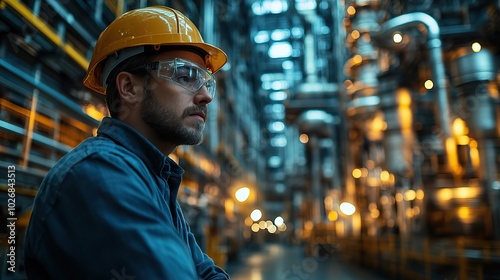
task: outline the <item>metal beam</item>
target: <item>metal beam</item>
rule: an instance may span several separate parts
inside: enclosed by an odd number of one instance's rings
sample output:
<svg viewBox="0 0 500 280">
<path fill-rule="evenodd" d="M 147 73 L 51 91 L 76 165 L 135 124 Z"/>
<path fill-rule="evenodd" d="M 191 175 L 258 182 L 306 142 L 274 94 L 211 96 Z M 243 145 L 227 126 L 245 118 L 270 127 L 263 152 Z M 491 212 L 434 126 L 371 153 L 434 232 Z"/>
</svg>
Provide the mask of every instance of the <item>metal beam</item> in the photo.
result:
<svg viewBox="0 0 500 280">
<path fill-rule="evenodd" d="M 89 62 L 84 55 L 83 55 L 70 44 L 63 41 L 59 35 L 49 26 L 40 18 L 34 14 L 29 8 L 19 1 L 13 0 L 2 0 L 1 4 L 2 3 L 8 4 L 10 6 L 43 34 L 51 41 L 60 48 L 67 54 L 80 66 L 86 70 L 88 68 Z"/>
<path fill-rule="evenodd" d="M 79 105 L 72 100 L 65 96 L 61 93 L 47 85 L 39 81 L 37 82 L 33 76 L 21 70 L 13 65 L 2 59 L 0 59 L 0 69 L 3 68 L 8 71 L 12 73 L 26 82 L 32 86 L 39 89 L 43 94 L 52 100 L 57 104 L 66 110 L 75 114 L 73 117 L 89 125 L 94 126 L 98 126 L 99 122 L 91 117 L 85 113 Z M 8 85 L 9 81 L 4 79 L 4 77 L 0 77 L 3 85 Z"/>
</svg>

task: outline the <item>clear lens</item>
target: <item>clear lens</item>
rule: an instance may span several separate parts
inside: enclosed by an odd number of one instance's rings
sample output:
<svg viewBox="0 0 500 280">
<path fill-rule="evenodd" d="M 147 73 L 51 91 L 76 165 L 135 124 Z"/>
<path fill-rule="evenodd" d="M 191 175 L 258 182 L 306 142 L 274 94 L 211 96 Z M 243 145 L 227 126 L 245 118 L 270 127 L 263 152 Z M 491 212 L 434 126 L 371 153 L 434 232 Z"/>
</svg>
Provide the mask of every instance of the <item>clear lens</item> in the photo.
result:
<svg viewBox="0 0 500 280">
<path fill-rule="evenodd" d="M 155 67 L 150 70 L 157 70 L 158 77 L 168 80 L 180 86 L 193 93 L 195 93 L 204 86 L 213 98 L 215 94 L 216 84 L 215 79 L 211 73 L 206 69 L 203 68 L 199 65 L 190 61 L 178 58 L 170 60 L 163 60 L 153 64 Z"/>
</svg>

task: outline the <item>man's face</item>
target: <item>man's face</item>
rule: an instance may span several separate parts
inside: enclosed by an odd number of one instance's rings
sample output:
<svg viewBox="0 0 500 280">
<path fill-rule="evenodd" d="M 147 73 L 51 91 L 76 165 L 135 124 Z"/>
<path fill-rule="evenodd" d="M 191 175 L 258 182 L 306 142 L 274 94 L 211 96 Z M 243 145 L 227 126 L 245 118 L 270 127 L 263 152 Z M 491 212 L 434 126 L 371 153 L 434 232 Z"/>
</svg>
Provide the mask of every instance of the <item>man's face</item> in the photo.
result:
<svg viewBox="0 0 500 280">
<path fill-rule="evenodd" d="M 140 113 L 142 119 L 145 124 L 150 126 L 158 138 L 164 142 L 176 145 L 196 145 L 201 143 L 203 138 L 203 131 L 208 113 L 207 106 L 213 99 L 205 87 L 201 87 L 198 91 L 192 92 L 178 85 L 171 81 L 158 77 L 157 72 L 152 70 L 150 79 L 144 85 L 146 89 L 144 99 L 141 104 Z M 153 61 L 165 60 L 175 58 L 179 58 L 193 62 L 203 67 L 205 66 L 203 59 L 199 55 L 186 51 L 169 51 L 156 56 Z"/>
</svg>

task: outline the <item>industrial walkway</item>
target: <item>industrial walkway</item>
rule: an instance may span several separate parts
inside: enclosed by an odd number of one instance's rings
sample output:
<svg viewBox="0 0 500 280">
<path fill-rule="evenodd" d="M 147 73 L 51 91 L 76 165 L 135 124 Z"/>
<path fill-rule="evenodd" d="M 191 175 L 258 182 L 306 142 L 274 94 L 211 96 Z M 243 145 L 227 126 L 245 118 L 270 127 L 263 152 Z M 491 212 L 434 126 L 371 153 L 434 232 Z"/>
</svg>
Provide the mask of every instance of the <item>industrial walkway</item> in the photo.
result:
<svg viewBox="0 0 500 280">
<path fill-rule="evenodd" d="M 248 250 L 240 254 L 240 260 L 229 262 L 225 269 L 230 275 L 232 280 L 331 280 L 356 280 L 360 279 L 367 280 L 375 280 L 390 279 L 369 269 L 352 264 L 346 262 L 333 253 L 324 252 L 315 257 L 313 256 L 309 257 L 304 254 L 304 247 L 300 246 L 293 246 L 277 243 L 262 245 L 259 250 Z"/>
</svg>

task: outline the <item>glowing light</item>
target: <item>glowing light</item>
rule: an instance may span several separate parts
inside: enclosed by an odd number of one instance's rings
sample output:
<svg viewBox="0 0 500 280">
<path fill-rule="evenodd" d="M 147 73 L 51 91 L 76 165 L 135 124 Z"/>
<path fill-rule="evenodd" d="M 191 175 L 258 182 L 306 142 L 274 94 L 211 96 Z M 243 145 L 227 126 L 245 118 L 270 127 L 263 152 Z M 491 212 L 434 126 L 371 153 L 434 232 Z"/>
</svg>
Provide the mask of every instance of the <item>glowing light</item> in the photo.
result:
<svg viewBox="0 0 500 280">
<path fill-rule="evenodd" d="M 258 44 L 268 42 L 270 40 L 268 31 L 259 31 L 254 37 L 254 42 Z"/>
<path fill-rule="evenodd" d="M 84 108 L 85 113 L 94 119 L 101 121 L 104 116 L 94 105 L 90 104 Z"/>
<path fill-rule="evenodd" d="M 258 209 L 256 209 L 251 212 L 250 216 L 253 221 L 259 221 L 262 216 L 262 212 Z"/>
<path fill-rule="evenodd" d="M 461 167 L 458 161 L 457 149 L 457 144 L 454 138 L 452 137 L 448 137 L 445 141 L 446 153 L 448 157 L 448 163 L 450 168 L 453 173 L 458 175 L 461 171 Z"/>
<path fill-rule="evenodd" d="M 274 223 L 275 225 L 279 227 L 280 226 L 283 224 L 284 224 L 284 219 L 280 216 L 279 216 L 275 218 Z"/>
<path fill-rule="evenodd" d="M 357 179 L 361 177 L 362 173 L 360 169 L 357 168 L 352 171 L 352 176 Z"/>
<path fill-rule="evenodd" d="M 282 101 L 287 99 L 287 93 L 283 91 L 275 91 L 277 92 L 272 92 L 270 95 L 270 99 L 276 101 Z"/>
<path fill-rule="evenodd" d="M 288 1 L 282 0 L 265 0 L 267 1 L 254 2 L 251 7 L 252 11 L 255 15 L 274 14 L 278 14 L 283 13 L 287 11 L 289 7 Z"/>
<path fill-rule="evenodd" d="M 441 189 L 437 191 L 436 195 L 439 200 L 445 201 L 450 200 L 453 196 L 453 194 L 451 190 L 449 189 Z"/>
<path fill-rule="evenodd" d="M 392 36 L 394 37 L 392 38 L 394 43 L 398 44 L 402 42 L 403 41 L 403 37 L 400 33 L 396 33 Z"/>
<path fill-rule="evenodd" d="M 390 178 L 390 174 L 387 170 L 383 170 L 380 174 L 380 177 L 381 181 L 388 182 Z"/>
<path fill-rule="evenodd" d="M 290 43 L 288 42 L 275 42 L 277 43 L 273 43 L 269 49 L 268 53 L 269 57 L 274 58 L 282 58 L 289 57 L 292 55 L 293 49 Z"/>
<path fill-rule="evenodd" d="M 255 223 L 253 225 L 252 223 L 251 230 L 254 232 L 258 232 L 260 229 L 259 224 Z"/>
<path fill-rule="evenodd" d="M 311 221 L 306 221 L 304 225 L 304 228 L 307 230 L 312 230 L 314 226 L 313 222 Z"/>
<path fill-rule="evenodd" d="M 407 208 L 405 212 L 406 217 L 408 218 L 412 218 L 413 216 L 413 212 L 411 208 Z"/>
<path fill-rule="evenodd" d="M 362 56 L 358 54 L 357 54 L 353 56 L 352 61 L 353 59 L 353 64 L 356 65 L 361 64 L 361 63 L 363 60 Z"/>
<path fill-rule="evenodd" d="M 480 189 L 476 187 L 458 187 L 460 188 L 456 188 L 454 192 L 454 197 L 461 199 L 467 199 L 479 197 L 481 193 Z"/>
<path fill-rule="evenodd" d="M 357 30 L 353 30 L 351 33 L 351 37 L 354 39 L 358 39 L 360 36 L 360 32 Z"/>
<path fill-rule="evenodd" d="M 457 143 L 458 145 L 462 145 L 464 146 L 469 144 L 469 142 L 470 138 L 466 135 L 461 135 L 463 136 L 458 136 L 457 139 Z"/>
<path fill-rule="evenodd" d="M 453 130 L 455 136 L 462 136 L 468 134 L 468 129 L 466 123 L 460 118 L 456 118 L 453 122 L 452 126 Z"/>
<path fill-rule="evenodd" d="M 410 190 L 406 191 L 404 195 L 404 199 L 407 201 L 411 201 L 415 199 L 416 197 L 416 192 L 413 190 Z"/>
<path fill-rule="evenodd" d="M 342 213 L 349 216 L 353 214 L 356 210 L 356 207 L 352 204 L 348 202 L 342 202 L 339 207 Z"/>
<path fill-rule="evenodd" d="M 480 161 L 479 152 L 477 148 L 477 142 L 474 140 L 473 139 L 470 143 L 470 155 L 472 164 L 476 169 L 479 168 L 480 168 Z"/>
<path fill-rule="evenodd" d="M 268 162 L 269 166 L 274 167 L 278 167 L 280 166 L 282 162 L 281 157 L 277 156 L 271 156 L 268 160 Z"/>
<path fill-rule="evenodd" d="M 360 176 L 364 177 L 368 176 L 368 172 L 369 173 L 367 168 L 364 167 L 360 169 L 362 173 L 362 175 Z"/>
<path fill-rule="evenodd" d="M 236 199 L 240 202 L 243 202 L 247 200 L 250 194 L 250 189 L 247 187 L 243 187 L 239 189 L 238 189 L 235 194 Z"/>
<path fill-rule="evenodd" d="M 289 33 L 291 33 L 289 29 L 275 29 L 271 34 L 271 39 L 275 41 L 279 41 L 284 40 L 289 38 L 291 34 Z"/>
<path fill-rule="evenodd" d="M 277 229 L 278 228 L 274 225 L 270 225 L 272 226 L 267 227 L 268 232 L 271 233 L 275 233 Z"/>
<path fill-rule="evenodd" d="M 279 135 L 272 138 L 271 138 L 270 142 L 271 146 L 276 147 L 285 147 L 287 144 L 287 138 L 283 135 Z"/>
<path fill-rule="evenodd" d="M 269 130 L 272 132 L 280 132 L 284 130 L 285 129 L 285 125 L 284 122 L 280 121 L 276 121 L 269 124 Z"/>
<path fill-rule="evenodd" d="M 388 197 L 384 195 L 384 197 L 383 195 L 380 199 L 380 203 L 383 205 L 385 205 L 389 203 L 389 201 Z"/>
<path fill-rule="evenodd" d="M 477 52 L 481 51 L 482 46 L 481 45 L 480 43 L 476 42 L 474 42 L 471 47 L 473 52 Z"/>
<path fill-rule="evenodd" d="M 426 80 L 424 83 L 424 87 L 428 90 L 432 89 L 434 85 L 432 80 Z"/>
<path fill-rule="evenodd" d="M 356 14 L 356 10 L 353 6 L 349 6 L 347 9 L 347 13 L 351 16 L 355 15 Z"/>
<path fill-rule="evenodd" d="M 250 217 L 246 217 L 244 221 L 245 225 L 250 227 L 253 223 L 253 221 Z"/>
<path fill-rule="evenodd" d="M 308 142 L 309 140 L 309 138 L 307 134 L 301 134 L 299 138 L 299 141 L 304 144 Z"/>
<path fill-rule="evenodd" d="M 295 0 L 295 6 L 298 11 L 313 10 L 316 8 L 317 4 L 315 0 Z"/>
<path fill-rule="evenodd" d="M 410 106 L 411 104 L 411 95 L 409 91 L 407 90 L 400 89 L 397 93 L 397 100 L 399 105 L 402 106 Z"/>
<path fill-rule="evenodd" d="M 264 221 L 260 221 L 259 224 L 259 228 L 262 229 L 266 229 L 267 227 L 267 223 Z"/>
<path fill-rule="evenodd" d="M 458 207 L 457 214 L 460 219 L 466 219 L 470 218 L 471 214 L 470 208 L 466 206 L 463 206 L 459 208 Z"/>
<path fill-rule="evenodd" d="M 282 231 L 286 231 L 287 227 L 286 228 L 286 224 L 283 224 L 277 228 L 279 229 L 277 230 Z"/>
<path fill-rule="evenodd" d="M 424 197 L 424 191 L 420 189 L 421 190 L 417 190 L 416 198 L 420 200 L 422 200 Z"/>
<path fill-rule="evenodd" d="M 329 211 L 328 214 L 328 219 L 331 221 L 336 221 L 338 218 L 338 213 L 335 211 Z"/>
<path fill-rule="evenodd" d="M 374 209 L 370 211 L 370 216 L 375 219 L 377 219 L 380 215 L 380 213 L 378 209 Z"/>
<path fill-rule="evenodd" d="M 471 149 L 474 149 L 478 147 L 478 145 L 476 140 L 471 140 L 469 144 Z"/>
</svg>

